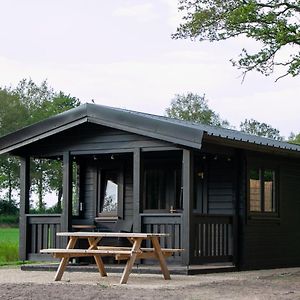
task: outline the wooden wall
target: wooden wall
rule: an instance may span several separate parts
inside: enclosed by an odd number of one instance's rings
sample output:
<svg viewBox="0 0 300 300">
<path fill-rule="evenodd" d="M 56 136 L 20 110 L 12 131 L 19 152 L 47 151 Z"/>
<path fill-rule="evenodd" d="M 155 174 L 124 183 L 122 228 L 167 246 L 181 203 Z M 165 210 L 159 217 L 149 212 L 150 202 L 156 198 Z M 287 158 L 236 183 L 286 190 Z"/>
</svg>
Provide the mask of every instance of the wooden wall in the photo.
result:
<svg viewBox="0 0 300 300">
<path fill-rule="evenodd" d="M 271 156 L 263 156 L 260 154 L 256 154 L 257 158 L 269 161 L 279 168 L 279 214 L 278 218 L 251 218 L 246 209 L 247 193 L 246 189 L 241 196 L 241 223 L 242 227 L 240 233 L 240 269 L 251 269 L 268 268 L 292 266 L 300 266 L 300 163 L 295 159 L 286 159 L 281 157 Z M 253 153 L 246 155 L 246 163 L 251 156 L 253 160 Z M 243 184 L 246 184 L 245 179 L 246 173 L 244 169 L 244 175 Z"/>
<path fill-rule="evenodd" d="M 99 150 L 104 151 L 125 149 L 144 148 L 144 149 L 151 148 L 155 148 L 172 146 L 171 144 L 166 142 L 157 140 L 147 137 L 115 129 L 89 123 L 83 124 L 55 135 L 33 143 L 22 150 L 22 152 L 27 152 L 32 155 L 55 155 L 69 150 L 71 153 L 78 154 L 90 153 Z"/>
<path fill-rule="evenodd" d="M 225 214 L 230 215 L 234 214 L 235 192 L 234 187 L 235 175 L 235 171 L 233 161 L 227 161 L 227 157 L 221 157 L 217 160 L 211 159 L 208 166 L 208 214 Z"/>
</svg>

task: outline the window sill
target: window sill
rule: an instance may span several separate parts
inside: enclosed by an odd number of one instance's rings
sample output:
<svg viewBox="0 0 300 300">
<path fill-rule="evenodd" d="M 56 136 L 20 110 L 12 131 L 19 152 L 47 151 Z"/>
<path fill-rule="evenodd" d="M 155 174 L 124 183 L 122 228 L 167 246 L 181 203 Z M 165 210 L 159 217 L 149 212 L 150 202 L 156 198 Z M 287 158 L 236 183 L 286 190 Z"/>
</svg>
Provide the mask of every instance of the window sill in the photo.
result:
<svg viewBox="0 0 300 300">
<path fill-rule="evenodd" d="M 119 218 L 116 216 L 99 216 L 95 218 L 95 222 L 116 222 Z"/>
<path fill-rule="evenodd" d="M 249 221 L 252 222 L 259 223 L 257 222 L 266 223 L 274 223 L 279 224 L 281 220 L 279 216 L 277 215 L 273 215 L 260 214 L 256 215 L 249 215 L 248 218 Z"/>
</svg>

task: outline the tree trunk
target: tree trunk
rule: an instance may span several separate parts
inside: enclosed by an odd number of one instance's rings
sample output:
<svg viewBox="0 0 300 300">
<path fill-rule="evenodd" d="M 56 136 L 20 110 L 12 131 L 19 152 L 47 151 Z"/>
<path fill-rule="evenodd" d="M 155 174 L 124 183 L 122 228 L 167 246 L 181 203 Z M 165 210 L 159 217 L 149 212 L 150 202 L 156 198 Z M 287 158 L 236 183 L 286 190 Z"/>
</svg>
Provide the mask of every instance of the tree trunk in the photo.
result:
<svg viewBox="0 0 300 300">
<path fill-rule="evenodd" d="M 12 182 L 11 173 L 8 167 L 8 199 L 9 203 L 12 203 L 13 202 L 12 197 Z"/>
<path fill-rule="evenodd" d="M 58 190 L 58 195 L 57 206 L 60 211 L 61 211 L 62 207 L 62 200 L 63 190 L 61 186 L 60 186 Z"/>
<path fill-rule="evenodd" d="M 38 181 L 38 210 L 40 210 L 40 211 L 44 209 L 43 196 L 43 172 L 41 169 L 39 176 L 40 174 Z"/>
</svg>

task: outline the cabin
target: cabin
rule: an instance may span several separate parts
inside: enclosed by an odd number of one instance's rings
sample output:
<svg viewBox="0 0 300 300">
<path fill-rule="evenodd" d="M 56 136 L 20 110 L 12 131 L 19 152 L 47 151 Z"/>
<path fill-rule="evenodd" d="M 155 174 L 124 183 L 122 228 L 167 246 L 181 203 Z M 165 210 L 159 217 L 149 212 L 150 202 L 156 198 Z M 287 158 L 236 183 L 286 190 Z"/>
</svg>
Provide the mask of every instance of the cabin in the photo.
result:
<svg viewBox="0 0 300 300">
<path fill-rule="evenodd" d="M 228 262 L 240 270 L 300 266 L 300 146 L 247 134 L 232 130 L 188 122 L 155 115 L 92 104 L 85 104 L 0 138 L 0 154 L 6 153 L 19 157 L 21 162 L 20 173 L 20 260 L 46 260 L 48 255 L 39 253 L 40 249 L 57 247 L 64 242 L 58 239 L 55 232 L 76 230 L 84 225 L 92 230 L 105 231 L 154 232 L 169 233 L 169 237 L 161 240 L 162 247 L 182 248 L 186 250 L 171 257 L 173 263 L 188 267 L 192 266 Z M 31 188 L 30 168 L 32 159 L 43 159 L 60 162 L 62 166 L 62 212 L 58 214 L 30 214 Z"/>
</svg>

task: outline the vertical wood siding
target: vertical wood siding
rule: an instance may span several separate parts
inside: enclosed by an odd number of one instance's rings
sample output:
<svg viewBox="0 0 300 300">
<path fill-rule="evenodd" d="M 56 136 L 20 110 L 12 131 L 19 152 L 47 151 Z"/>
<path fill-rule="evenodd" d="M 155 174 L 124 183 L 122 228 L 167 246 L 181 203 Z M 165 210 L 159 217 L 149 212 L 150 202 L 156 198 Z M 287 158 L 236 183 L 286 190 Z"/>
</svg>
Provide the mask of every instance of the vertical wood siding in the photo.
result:
<svg viewBox="0 0 300 300">
<path fill-rule="evenodd" d="M 216 160 L 210 160 L 208 168 L 208 214 L 225 214 L 230 215 L 234 214 L 235 191 L 234 188 L 235 172 L 232 161 L 227 161 L 224 159 L 220 159 Z"/>
<path fill-rule="evenodd" d="M 290 162 L 279 157 L 274 157 L 272 161 L 279 166 L 279 200 L 279 217 L 273 220 L 270 218 L 252 219 L 249 216 L 244 219 L 244 226 L 241 238 L 242 246 L 241 269 L 268 268 L 290 266 L 300 266 L 300 183 L 300 165 L 291 159 Z"/>
</svg>

